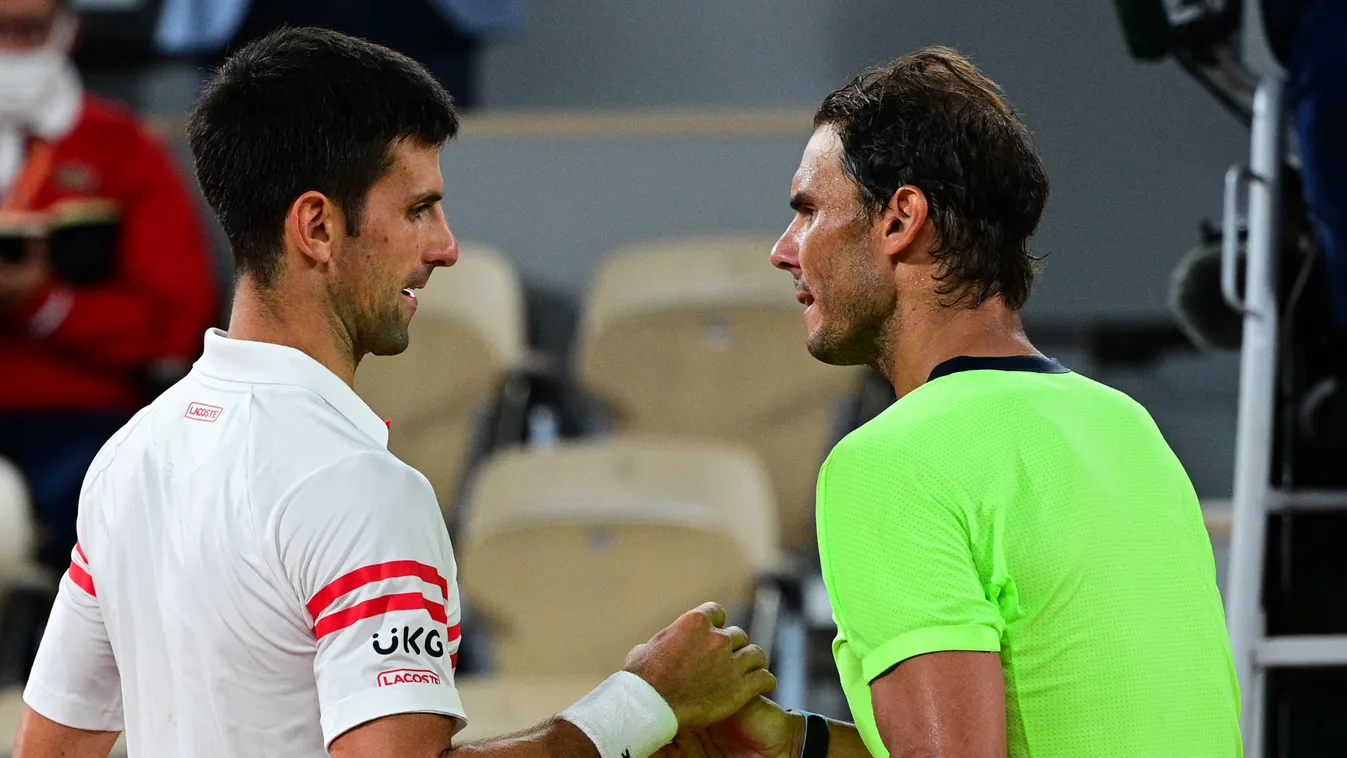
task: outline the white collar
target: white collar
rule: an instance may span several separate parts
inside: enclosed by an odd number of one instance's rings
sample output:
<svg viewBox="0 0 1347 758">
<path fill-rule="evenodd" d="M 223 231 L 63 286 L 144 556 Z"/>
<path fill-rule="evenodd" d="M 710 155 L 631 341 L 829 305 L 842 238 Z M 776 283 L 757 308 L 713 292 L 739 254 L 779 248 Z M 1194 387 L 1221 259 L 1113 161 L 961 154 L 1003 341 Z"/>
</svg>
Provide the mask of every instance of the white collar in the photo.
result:
<svg viewBox="0 0 1347 758">
<path fill-rule="evenodd" d="M 222 380 L 252 384 L 274 384 L 304 387 L 316 393 L 360 430 L 386 449 L 388 441 L 388 427 L 349 386 L 327 368 L 300 350 L 279 344 L 242 340 L 229 338 L 224 330 L 211 328 L 205 334 L 203 355 L 193 366 L 202 373 Z"/>
</svg>

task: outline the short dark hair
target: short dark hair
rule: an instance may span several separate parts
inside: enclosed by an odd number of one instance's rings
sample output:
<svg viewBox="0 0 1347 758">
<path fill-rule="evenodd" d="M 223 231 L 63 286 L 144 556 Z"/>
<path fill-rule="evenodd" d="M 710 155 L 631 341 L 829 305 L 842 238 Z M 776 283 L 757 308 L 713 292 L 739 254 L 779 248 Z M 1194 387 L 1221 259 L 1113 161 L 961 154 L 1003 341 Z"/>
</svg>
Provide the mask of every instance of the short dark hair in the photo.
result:
<svg viewBox="0 0 1347 758">
<path fill-rule="evenodd" d="M 307 191 L 319 191 L 331 198 L 346 214 L 348 234 L 359 234 L 358 223 L 369 188 L 391 168 L 393 144 L 409 137 L 427 145 L 441 145 L 457 133 L 458 121 L 450 95 L 422 65 L 392 50 L 329 30 L 313 28 L 281 29 L 246 45 L 224 63 L 206 85 L 188 120 L 187 133 L 202 193 L 216 212 L 233 250 L 236 272 L 249 274 L 263 286 L 271 286 L 280 267 L 284 217 L 296 198 Z"/>
<path fill-rule="evenodd" d="M 843 146 L 843 168 L 858 184 L 864 209 L 872 218 L 884 210 L 900 186 L 911 185 L 924 191 L 939 240 L 935 254 L 942 264 L 940 295 L 956 294 L 956 303 L 970 298 L 972 308 L 999 292 L 1009 307 L 1019 309 L 1028 298 L 1038 259 L 1026 248 L 1041 216 L 1049 192 L 1047 177 L 1035 150 L 1032 134 L 1000 94 L 999 87 L 956 51 L 934 45 L 913 52 L 886 64 L 865 70 L 845 86 L 828 95 L 814 117 L 814 127 L 833 126 Z"/>
</svg>

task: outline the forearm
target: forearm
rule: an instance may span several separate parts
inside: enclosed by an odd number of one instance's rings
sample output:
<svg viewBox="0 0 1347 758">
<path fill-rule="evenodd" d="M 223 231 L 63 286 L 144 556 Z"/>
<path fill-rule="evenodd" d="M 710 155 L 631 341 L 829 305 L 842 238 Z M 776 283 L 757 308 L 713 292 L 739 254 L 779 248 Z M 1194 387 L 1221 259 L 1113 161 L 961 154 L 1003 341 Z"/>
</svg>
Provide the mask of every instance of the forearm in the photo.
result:
<svg viewBox="0 0 1347 758">
<path fill-rule="evenodd" d="M 587 736 L 575 725 L 563 719 L 553 718 L 529 730 L 508 736 L 481 741 L 454 748 L 450 754 L 458 758 L 598 758 L 599 752 Z"/>
<path fill-rule="evenodd" d="M 14 747 L 14 758 L 107 758 L 118 737 L 118 732 L 93 731 L 78 729 L 60 724 L 45 717 L 25 705 L 22 715 L 19 729 Z"/>
</svg>

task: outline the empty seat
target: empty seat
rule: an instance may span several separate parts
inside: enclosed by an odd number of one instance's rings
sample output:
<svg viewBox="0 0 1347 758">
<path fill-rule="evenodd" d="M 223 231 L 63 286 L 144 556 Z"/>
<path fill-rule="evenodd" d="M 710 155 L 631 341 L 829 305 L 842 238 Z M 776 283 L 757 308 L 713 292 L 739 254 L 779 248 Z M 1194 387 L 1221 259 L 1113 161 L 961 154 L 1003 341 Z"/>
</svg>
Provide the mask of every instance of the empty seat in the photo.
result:
<svg viewBox="0 0 1347 758">
<path fill-rule="evenodd" d="M 583 388 L 611 408 L 619 430 L 733 440 L 753 448 L 768 466 L 779 503 L 783 541 L 788 548 L 813 546 L 812 511 L 816 475 L 830 441 L 836 404 L 858 386 L 860 370 L 827 366 L 813 359 L 806 350 L 804 329 L 790 276 L 771 267 L 768 258 L 774 239 L 766 236 L 725 236 L 654 241 L 615 251 L 601 268 L 587 300 L 577 347 L 576 370 Z"/>
<path fill-rule="evenodd" d="M 483 678 L 473 677 L 456 679 L 455 684 L 468 716 L 468 725 L 454 739 L 459 744 L 516 733 L 540 723 L 570 706 L 599 684 L 604 677 L 599 675 L 584 677 L 543 677 L 527 676 Z"/>
<path fill-rule="evenodd" d="M 621 667 L 626 653 L 689 609 L 711 599 L 734 609 L 751 601 L 758 578 L 778 568 L 779 558 L 775 510 L 766 471 L 751 452 L 729 443 L 670 442 L 647 439 L 612 439 L 562 444 L 542 451 L 506 451 L 489 460 L 477 474 L 460 545 L 460 582 L 466 599 L 489 621 L 500 676 L 605 676 Z"/>
<path fill-rule="evenodd" d="M 495 396 L 506 374 L 524 363 L 527 351 L 524 297 L 514 266 L 498 251 L 485 246 L 463 245 L 456 266 L 434 273 L 426 287 L 418 293 L 418 310 L 411 322 L 409 348 L 399 356 L 367 356 L 357 371 L 356 390 L 374 411 L 391 420 L 389 449 L 424 474 L 434 487 L 442 507 L 448 515 L 477 415 Z"/>
</svg>

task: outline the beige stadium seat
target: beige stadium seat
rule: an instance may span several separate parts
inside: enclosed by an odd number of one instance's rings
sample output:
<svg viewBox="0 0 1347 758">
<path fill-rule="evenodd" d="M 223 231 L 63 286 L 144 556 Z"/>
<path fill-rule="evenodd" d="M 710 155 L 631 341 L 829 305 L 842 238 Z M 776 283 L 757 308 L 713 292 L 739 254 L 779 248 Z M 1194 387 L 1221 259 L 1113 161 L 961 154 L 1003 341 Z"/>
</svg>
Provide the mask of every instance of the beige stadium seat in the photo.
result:
<svg viewBox="0 0 1347 758">
<path fill-rule="evenodd" d="M 19 725 L 21 713 L 23 706 L 21 687 L 0 689 L 0 756 L 10 756 Z"/>
<path fill-rule="evenodd" d="M 35 534 L 33 518 L 26 484 L 19 470 L 7 460 L 0 458 L 0 603 L 4 597 L 6 589 L 17 579 L 24 574 L 33 557 Z"/>
<path fill-rule="evenodd" d="M 466 599 L 489 621 L 500 676 L 605 676 L 621 667 L 626 653 L 674 620 L 681 613 L 711 599 L 733 609 L 751 602 L 758 579 L 780 568 L 775 509 L 766 472 L 751 452 L 729 443 L 656 441 L 652 439 L 610 439 L 563 444 L 539 451 L 508 450 L 487 461 L 476 477 L 460 549 L 460 583 Z"/>
<path fill-rule="evenodd" d="M 525 364 L 527 350 L 524 296 L 515 269 L 506 257 L 492 248 L 464 244 L 456 266 L 435 272 L 426 288 L 418 292 L 418 310 L 410 325 L 410 347 L 399 356 L 364 358 L 357 373 L 356 389 L 373 410 L 391 421 L 389 449 L 425 475 L 434 487 L 442 508 L 448 516 L 477 412 L 495 395 L 507 373 Z"/>
<path fill-rule="evenodd" d="M 516 733 L 538 724 L 570 706 L 599 684 L 606 676 L 596 675 L 587 677 L 524 677 L 486 678 L 476 677 L 456 679 L 455 684 L 468 717 L 468 724 L 453 740 L 459 744 Z"/>
<path fill-rule="evenodd" d="M 576 369 L 582 386 L 612 409 L 620 430 L 651 434 L 721 438 L 736 441 L 757 451 L 768 467 L 779 500 L 783 544 L 792 549 L 811 547 L 815 541 L 812 523 L 814 484 L 831 434 L 835 404 L 858 386 L 860 371 L 823 365 L 807 354 L 800 307 L 794 297 L 791 276 L 770 266 L 769 255 L 775 239 L 767 236 L 727 236 L 654 241 L 615 251 L 602 267 L 588 297 L 577 348 Z"/>
</svg>

